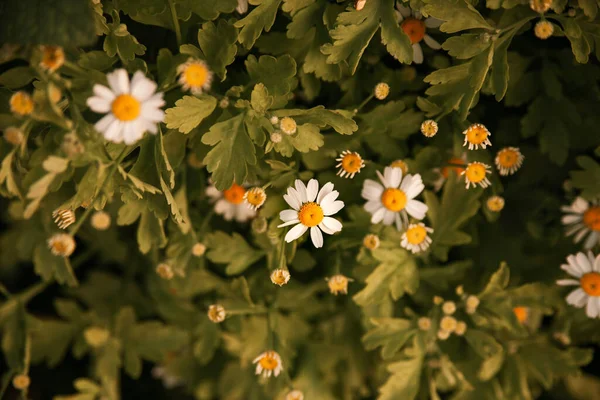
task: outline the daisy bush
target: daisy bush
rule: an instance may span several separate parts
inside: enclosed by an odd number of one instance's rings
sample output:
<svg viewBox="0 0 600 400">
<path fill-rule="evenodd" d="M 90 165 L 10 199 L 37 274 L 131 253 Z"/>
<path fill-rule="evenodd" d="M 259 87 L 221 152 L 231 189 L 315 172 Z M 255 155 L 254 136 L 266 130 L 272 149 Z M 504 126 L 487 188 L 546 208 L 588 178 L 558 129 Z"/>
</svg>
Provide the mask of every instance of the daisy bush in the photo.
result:
<svg viewBox="0 0 600 400">
<path fill-rule="evenodd" d="M 600 387 L 600 118 L 600 1 L 588 0 L 21 0 L 0 3 L 0 399 L 110 400 L 135 399 L 256 400 L 468 400 L 599 399 Z"/>
</svg>

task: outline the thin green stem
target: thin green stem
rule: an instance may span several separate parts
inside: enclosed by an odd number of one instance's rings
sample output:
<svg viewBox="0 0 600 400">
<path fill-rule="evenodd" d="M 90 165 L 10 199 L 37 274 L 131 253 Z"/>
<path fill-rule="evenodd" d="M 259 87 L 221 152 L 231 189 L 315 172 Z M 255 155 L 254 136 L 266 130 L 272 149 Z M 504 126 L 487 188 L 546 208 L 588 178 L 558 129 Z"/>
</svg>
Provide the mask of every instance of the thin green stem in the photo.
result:
<svg viewBox="0 0 600 400">
<path fill-rule="evenodd" d="M 4 399 L 4 395 L 10 383 L 12 375 L 12 371 L 5 373 L 4 377 L 0 391 L 0 399 Z"/>
<path fill-rule="evenodd" d="M 125 147 L 114 162 L 104 179 L 99 189 L 92 200 L 91 200 L 90 204 L 84 213 L 72 227 L 69 231 L 70 235 L 74 236 L 91 213 L 94 209 L 94 203 L 98 196 L 102 193 L 109 181 L 112 176 L 117 170 L 121 162 L 125 157 L 127 153 L 127 147 Z"/>
<path fill-rule="evenodd" d="M 266 314 L 267 325 L 268 343 L 268 349 L 274 350 L 274 336 L 272 326 L 271 316 L 271 312 L 269 309 Z"/>
<path fill-rule="evenodd" d="M 358 113 L 368 102 L 374 98 L 374 93 L 370 93 L 372 94 L 366 98 L 358 107 L 354 109 L 354 114 Z"/>
<path fill-rule="evenodd" d="M 261 307 L 256 307 L 255 309 L 247 308 L 248 309 L 243 309 L 231 310 L 227 309 L 226 312 L 228 316 L 239 315 L 246 315 L 263 314 L 267 314 L 268 312 L 267 308 Z"/>
<path fill-rule="evenodd" d="M 0 283 L 0 293 L 4 295 L 4 296 L 9 299 L 13 296 L 12 295 L 5 286 L 4 284 Z"/>
<path fill-rule="evenodd" d="M 172 0 L 168 0 L 171 15 L 173 24 L 173 27 L 175 31 L 177 43 L 178 47 L 180 47 L 182 43 L 182 39 L 181 30 L 175 6 L 175 2 Z"/>
<path fill-rule="evenodd" d="M 287 269 L 287 267 L 285 255 L 285 247 L 286 243 L 284 237 L 286 236 L 282 236 L 281 241 L 280 249 L 279 260 L 278 268 L 285 269 Z M 283 233 L 286 234 L 287 230 Z"/>
</svg>

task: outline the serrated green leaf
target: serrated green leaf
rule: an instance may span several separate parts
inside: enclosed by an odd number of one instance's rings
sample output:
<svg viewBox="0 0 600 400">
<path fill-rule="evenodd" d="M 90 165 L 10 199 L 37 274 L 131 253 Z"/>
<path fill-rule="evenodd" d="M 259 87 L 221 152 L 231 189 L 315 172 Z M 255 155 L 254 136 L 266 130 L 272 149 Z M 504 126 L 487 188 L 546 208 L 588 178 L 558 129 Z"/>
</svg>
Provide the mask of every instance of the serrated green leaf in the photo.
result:
<svg viewBox="0 0 600 400">
<path fill-rule="evenodd" d="M 185 96 L 175 103 L 175 107 L 167 109 L 165 113 L 165 122 L 168 129 L 177 129 L 183 133 L 189 133 L 195 128 L 207 117 L 213 112 L 216 107 L 217 102 L 214 97 L 207 95 L 202 95 L 198 97 L 190 96 Z"/>
<path fill-rule="evenodd" d="M 375 318 L 370 320 L 376 326 L 370 330 L 363 336 L 362 340 L 367 350 L 372 350 L 381 346 L 381 350 L 383 359 L 388 359 L 394 357 L 404 346 L 418 331 L 411 321 L 406 319 L 390 318 Z"/>
<path fill-rule="evenodd" d="M 198 33 L 198 42 L 203 55 L 214 73 L 216 73 L 224 81 L 226 77 L 226 67 L 233 63 L 237 50 L 236 42 L 238 35 L 237 29 L 231 24 L 223 20 L 219 20 L 217 25 L 211 22 L 204 23 Z"/>
<path fill-rule="evenodd" d="M 261 56 L 258 60 L 251 54 L 246 60 L 245 64 L 253 84 L 263 83 L 267 89 L 270 95 L 274 97 L 273 108 L 279 108 L 284 107 L 292 90 L 297 86 L 296 71 L 296 63 L 294 59 L 288 55 L 285 55 L 277 58 L 270 56 Z"/>
<path fill-rule="evenodd" d="M 400 361 L 394 362 L 388 365 L 387 369 L 391 374 L 387 381 L 379 388 L 379 393 L 378 400 L 394 400 L 398 399 L 409 400 L 414 400 L 418 394 L 419 390 L 423 360 L 424 360 L 424 355 L 419 345 L 415 345 L 412 349 L 415 354 L 411 354 L 411 358 L 405 358 Z M 414 343 L 418 343 L 417 338 Z"/>
<path fill-rule="evenodd" d="M 237 5 L 237 0 L 211 0 L 193 1 L 193 0 L 189 2 L 189 6 L 192 12 L 201 17 L 202 19 L 211 21 L 216 19 L 221 13 L 232 13 L 235 9 Z"/>
<path fill-rule="evenodd" d="M 472 4 L 464 0 L 424 0 L 425 5 L 423 9 L 425 13 L 438 19 L 445 21 L 439 28 L 442 32 L 453 33 L 464 30 L 480 28 L 490 30 L 494 29 L 481 15 Z"/>
<path fill-rule="evenodd" d="M 282 0 L 258 0 L 254 3 L 259 6 L 254 8 L 246 17 L 236 22 L 234 27 L 241 28 L 238 39 L 241 44 L 248 49 L 252 47 L 263 31 L 269 32 L 275 21 L 276 15 Z"/>
<path fill-rule="evenodd" d="M 586 156 L 581 156 L 576 158 L 577 164 L 584 170 L 571 171 L 570 174 L 572 181 L 574 187 L 582 190 L 581 195 L 588 200 L 592 200 L 600 196 L 600 164 L 590 157 Z"/>
<path fill-rule="evenodd" d="M 68 258 L 53 255 L 46 244 L 43 243 L 36 246 L 33 259 L 34 262 L 35 272 L 39 275 L 46 281 L 54 279 L 59 283 L 74 287 L 78 285 L 77 279 L 74 273 Z"/>
<path fill-rule="evenodd" d="M 229 275 L 236 275 L 242 273 L 251 265 L 263 257 L 263 253 L 253 248 L 246 242 L 242 236 L 236 233 L 230 236 L 223 232 L 216 231 L 205 238 L 205 243 L 209 249 L 207 256 L 211 261 L 220 264 L 227 264 L 224 271 Z"/>
</svg>

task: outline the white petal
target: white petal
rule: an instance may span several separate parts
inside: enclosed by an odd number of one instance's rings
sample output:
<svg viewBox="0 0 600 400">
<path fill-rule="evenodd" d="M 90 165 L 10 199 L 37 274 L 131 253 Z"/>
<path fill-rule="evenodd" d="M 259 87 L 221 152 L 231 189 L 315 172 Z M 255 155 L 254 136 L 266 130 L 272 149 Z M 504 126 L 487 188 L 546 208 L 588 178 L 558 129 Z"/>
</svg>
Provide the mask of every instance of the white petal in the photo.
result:
<svg viewBox="0 0 600 400">
<path fill-rule="evenodd" d="M 556 283 L 557 285 L 562 286 L 579 286 L 580 284 L 581 283 L 577 280 L 573 279 L 564 279 L 560 280 L 557 280 Z"/>
<path fill-rule="evenodd" d="M 386 208 L 382 207 L 372 214 L 371 223 L 375 224 L 381 222 L 385 216 Z"/>
<path fill-rule="evenodd" d="M 295 226 L 289 231 L 288 232 L 285 237 L 285 241 L 289 243 L 290 242 L 295 240 L 301 237 L 308 229 L 308 227 L 300 223 Z"/>
<path fill-rule="evenodd" d="M 252 218 L 256 215 L 256 210 L 252 209 L 244 204 L 243 203 L 235 206 L 234 211 L 235 209 L 235 220 L 238 222 L 245 222 Z"/>
<path fill-rule="evenodd" d="M 385 188 L 389 188 L 390 187 L 389 183 L 383 174 L 382 174 L 378 171 L 376 171 L 376 173 L 378 176 L 380 180 Z"/>
<path fill-rule="evenodd" d="M 567 215 L 564 215 L 561 219 L 561 221 L 564 225 L 568 225 L 579 222 L 582 220 L 582 215 L 578 214 L 571 214 Z"/>
<path fill-rule="evenodd" d="M 584 306 L 587 302 L 588 298 L 587 294 L 580 288 L 578 288 L 570 293 L 567 297 L 566 299 L 567 303 L 580 308 Z"/>
<path fill-rule="evenodd" d="M 590 297 L 587 301 L 586 314 L 589 318 L 594 318 L 598 317 L 600 311 L 594 297 Z"/>
<path fill-rule="evenodd" d="M 405 207 L 406 212 L 414 218 L 420 220 L 424 218 L 426 213 L 428 210 L 428 206 L 425 204 L 417 200 L 412 199 L 407 201 L 406 208 Z"/>
<path fill-rule="evenodd" d="M 330 216 L 335 214 L 341 210 L 344 206 L 345 205 L 343 201 L 337 200 L 332 203 L 333 204 L 328 204 L 327 207 L 322 207 L 325 216 Z"/>
<path fill-rule="evenodd" d="M 337 220 L 337 219 L 329 217 L 325 217 L 322 222 L 323 225 L 329 230 L 333 232 L 338 232 L 342 230 L 342 223 Z"/>
<path fill-rule="evenodd" d="M 402 230 L 403 225 L 402 222 L 400 215 L 400 213 L 396 213 L 395 216 L 395 224 L 398 231 Z"/>
<path fill-rule="evenodd" d="M 370 179 L 366 179 L 363 183 L 363 186 L 361 194 L 362 197 L 367 200 L 377 200 L 379 201 L 384 190 L 384 187 L 380 184 Z"/>
<path fill-rule="evenodd" d="M 405 193 L 408 199 L 412 199 L 420 194 L 424 189 L 424 185 L 421 178 L 420 174 L 415 174 L 417 175 L 412 176 L 412 180 L 411 183 L 404 188 L 404 181 L 403 184 L 403 189 L 402 189 Z"/>
<path fill-rule="evenodd" d="M 583 249 L 590 249 L 594 247 L 598 242 L 598 233 L 596 232 L 591 232 L 590 234 L 584 243 L 583 247 L 585 248 Z"/>
<path fill-rule="evenodd" d="M 387 182 L 389 183 L 389 187 L 395 188 L 399 187 L 402 180 L 402 170 L 399 168 L 386 167 L 384 171 L 384 176 Z"/>
<path fill-rule="evenodd" d="M 431 17 L 427 18 L 426 18 L 424 22 L 427 28 L 438 28 L 443 22 L 444 21 Z"/>
<path fill-rule="evenodd" d="M 225 220 L 230 220 L 233 218 L 234 214 L 233 205 L 224 199 L 219 199 L 215 204 L 214 209 L 216 214 L 223 215 Z"/>
<path fill-rule="evenodd" d="M 295 210 L 299 210 L 300 206 L 301 206 L 300 197 L 298 193 L 295 189 L 291 188 L 288 188 L 287 193 L 283 197 L 286 202 Z"/>
<path fill-rule="evenodd" d="M 413 62 L 416 64 L 421 64 L 423 61 L 423 54 L 422 49 L 419 43 L 416 43 L 412 45 L 413 51 Z"/>
<path fill-rule="evenodd" d="M 318 181 L 315 179 L 311 179 L 308 183 L 306 191 L 307 195 L 307 201 L 310 202 L 314 202 L 317 196 L 319 187 Z"/>
<path fill-rule="evenodd" d="M 333 191 L 334 187 L 334 183 L 328 182 L 322 187 L 317 196 L 317 197 L 316 201 L 319 205 L 326 195 Z"/>
<path fill-rule="evenodd" d="M 299 196 L 300 203 L 302 204 L 306 202 L 307 202 L 307 192 L 305 184 L 300 180 L 296 178 L 295 183 L 295 188 Z"/>
<path fill-rule="evenodd" d="M 94 125 L 95 129 L 100 132 L 105 132 L 110 124 L 115 120 L 114 116 L 111 114 L 107 114 Z"/>
<path fill-rule="evenodd" d="M 580 214 L 584 213 L 589 207 L 589 202 L 583 198 L 581 197 L 577 197 L 574 201 L 571 206 L 572 210 Z"/>
<path fill-rule="evenodd" d="M 129 80 L 128 75 L 125 69 L 117 69 L 111 73 L 107 74 L 107 79 L 108 83 L 114 94 L 119 95 L 125 93 L 129 93 Z"/>
<path fill-rule="evenodd" d="M 215 186 L 211 185 L 206 188 L 205 193 L 214 200 L 222 197 L 222 192 L 219 191 Z"/>
<path fill-rule="evenodd" d="M 141 116 L 146 119 L 153 122 L 157 123 L 159 122 L 163 122 L 165 113 L 161 109 L 151 105 L 143 104 L 142 103 L 141 110 Z"/>
<path fill-rule="evenodd" d="M 116 98 L 115 94 L 107 87 L 103 85 L 98 84 L 94 84 L 93 91 L 96 96 L 103 98 L 108 101 L 111 102 Z"/>
<path fill-rule="evenodd" d="M 122 126 L 121 122 L 115 119 L 113 121 L 107 128 L 104 132 L 104 136 L 106 140 L 112 141 L 116 143 L 121 143 L 122 141 Z"/>
<path fill-rule="evenodd" d="M 412 12 L 410 8 L 403 5 L 399 3 L 396 3 L 396 8 L 404 18 L 410 17 L 412 14 Z"/>
<path fill-rule="evenodd" d="M 388 210 L 385 214 L 383 220 L 383 224 L 386 225 L 392 225 L 392 222 L 393 224 L 395 220 L 395 216 L 397 213 L 392 212 Z"/>
<path fill-rule="evenodd" d="M 156 83 L 149 79 L 147 79 L 141 71 L 137 71 L 134 75 L 131 84 L 131 94 L 137 99 L 142 102 L 148 100 L 155 92 L 157 87 Z"/>
<path fill-rule="evenodd" d="M 279 215 L 281 220 L 285 222 L 293 220 L 298 219 L 298 212 L 295 210 L 288 210 L 290 209 L 281 211 Z"/>
<path fill-rule="evenodd" d="M 94 96 L 87 99 L 86 103 L 91 110 L 97 113 L 108 113 L 111 109 L 111 102 L 102 97 L 101 97 Z"/>
<path fill-rule="evenodd" d="M 333 235 L 335 232 L 331 230 L 321 222 L 318 226 L 324 233 L 331 235 Z"/>
<path fill-rule="evenodd" d="M 584 270 L 583 269 L 578 263 L 575 255 L 568 255 L 566 259 L 567 262 L 572 269 L 572 270 L 576 272 L 573 276 L 580 277 L 584 274 Z"/>
<path fill-rule="evenodd" d="M 310 234 L 313 245 L 317 248 L 321 248 L 323 245 L 323 237 L 322 233 L 318 227 L 316 226 L 315 226 L 310 229 Z"/>
<path fill-rule="evenodd" d="M 365 203 L 364 208 L 366 211 L 372 214 L 378 209 L 382 207 L 383 206 L 380 200 L 372 200 Z"/>
<path fill-rule="evenodd" d="M 584 227 L 584 228 L 579 231 L 574 237 L 574 242 L 577 243 L 579 242 L 590 232 L 589 229 L 588 229 Z"/>
<path fill-rule="evenodd" d="M 584 273 L 588 273 L 592 271 L 592 266 L 589 260 L 585 254 L 580 252 L 581 253 L 577 253 L 576 257 L 578 265 L 581 267 Z"/>
<path fill-rule="evenodd" d="M 339 191 L 332 191 L 332 192 L 325 196 L 319 204 L 322 208 L 328 207 L 337 199 L 339 195 Z"/>
<path fill-rule="evenodd" d="M 423 39 L 426 44 L 432 49 L 435 50 L 439 50 L 441 47 L 440 43 L 438 42 L 430 36 L 429 35 L 425 35 Z"/>
<path fill-rule="evenodd" d="M 600 254 L 595 258 L 594 265 L 594 271 L 596 272 L 600 272 Z"/>
<path fill-rule="evenodd" d="M 293 219 L 295 220 L 288 221 L 277 226 L 279 228 L 280 228 L 296 224 L 300 223 L 299 219 Z"/>
</svg>

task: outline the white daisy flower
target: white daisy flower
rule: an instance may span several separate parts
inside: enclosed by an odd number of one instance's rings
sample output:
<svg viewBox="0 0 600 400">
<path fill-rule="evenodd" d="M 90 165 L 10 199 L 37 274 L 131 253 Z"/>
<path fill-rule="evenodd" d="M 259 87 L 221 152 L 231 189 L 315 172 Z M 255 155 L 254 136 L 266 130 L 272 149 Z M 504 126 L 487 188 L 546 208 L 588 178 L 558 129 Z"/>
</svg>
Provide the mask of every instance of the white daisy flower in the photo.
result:
<svg viewBox="0 0 600 400">
<path fill-rule="evenodd" d="M 253 364 L 256 364 L 256 368 L 255 371 L 256 375 L 261 375 L 267 378 L 273 376 L 277 377 L 283 369 L 281 357 L 277 352 L 271 350 L 262 353 L 257 357 L 253 360 Z"/>
<path fill-rule="evenodd" d="M 498 152 L 496 156 L 495 161 L 496 166 L 499 171 L 500 175 L 505 176 L 514 174 L 521 167 L 523 163 L 524 157 L 520 151 L 520 149 L 516 147 L 505 147 Z"/>
<path fill-rule="evenodd" d="M 377 173 L 382 184 L 370 179 L 364 181 L 361 196 L 368 201 L 364 206 L 365 210 L 372 214 L 371 222 L 375 224 L 381 222 L 386 225 L 390 225 L 395 222 L 398 230 L 401 230 L 403 225 L 408 224 L 408 215 L 418 220 L 423 220 L 428 209 L 427 205 L 419 201 L 414 199 L 418 195 L 423 191 L 424 187 L 420 174 L 402 176 L 402 170 L 399 168 L 385 167 L 383 176 L 378 170 Z"/>
<path fill-rule="evenodd" d="M 178 83 L 181 85 L 183 90 L 189 91 L 194 94 L 200 94 L 210 89 L 213 76 L 212 72 L 204 61 L 197 59 L 190 58 L 184 63 L 177 67 L 177 72 L 179 76 Z"/>
<path fill-rule="evenodd" d="M 214 209 L 217 214 L 222 215 L 225 220 L 230 221 L 234 219 L 238 222 L 245 222 L 256 215 L 256 210 L 249 207 L 244 203 L 244 197 L 246 193 L 246 189 L 243 187 L 234 183 L 230 188 L 220 192 L 214 185 L 210 185 L 206 190 L 206 194 L 215 202 Z"/>
<path fill-rule="evenodd" d="M 422 222 L 417 224 L 410 224 L 407 229 L 402 235 L 401 240 L 401 246 L 406 249 L 410 251 L 414 254 L 427 250 L 432 241 L 432 240 L 428 234 L 433 233 L 433 229 L 424 225 Z"/>
<path fill-rule="evenodd" d="M 95 129 L 102 133 L 106 140 L 117 143 L 132 144 L 141 139 L 145 132 L 157 133 L 157 124 L 163 121 L 164 113 L 160 108 L 165 104 L 162 92 L 156 93 L 157 84 L 146 78 L 140 70 L 136 72 L 130 82 L 129 77 L 125 69 L 118 69 L 106 75 L 110 88 L 96 83 L 93 88 L 94 96 L 87 99 L 87 104 L 91 110 L 97 113 L 107 114 L 95 124 Z"/>
<path fill-rule="evenodd" d="M 339 156 L 336 160 L 339 163 L 335 166 L 339 169 L 336 174 L 343 178 L 349 178 L 351 179 L 365 167 L 365 163 L 360 154 L 356 152 L 352 152 L 348 150 L 344 150 Z"/>
<path fill-rule="evenodd" d="M 288 243 L 299 238 L 310 228 L 310 235 L 313 243 L 316 248 L 321 248 L 323 245 L 323 237 L 322 232 L 331 235 L 342 230 L 342 225 L 339 221 L 330 217 L 338 212 L 344 207 L 344 202 L 337 200 L 339 192 L 334 189 L 333 183 L 329 182 L 322 187 L 319 192 L 319 182 L 315 179 L 311 179 L 306 186 L 299 180 L 295 180 L 295 188 L 289 187 L 286 194 L 282 197 L 292 208 L 280 212 L 280 218 L 284 223 L 277 227 L 283 227 L 296 224 L 285 236 L 285 241 Z"/>
<path fill-rule="evenodd" d="M 483 163 L 479 162 L 472 162 L 467 165 L 465 170 L 460 174 L 465 177 L 465 186 L 468 190 L 472 185 L 474 189 L 479 185 L 480 187 L 485 188 L 491 185 L 491 183 L 487 176 L 488 173 L 491 173 L 491 167 Z"/>
<path fill-rule="evenodd" d="M 600 243 L 600 199 L 596 199 L 590 202 L 578 196 L 570 206 L 564 206 L 560 208 L 565 214 L 562 218 L 562 222 L 566 227 L 566 236 L 574 235 L 574 240 L 576 244 L 587 237 L 584 243 L 584 249 L 590 249 Z"/>
<path fill-rule="evenodd" d="M 423 61 L 423 53 L 420 43 L 422 40 L 432 49 L 437 50 L 442 47 L 439 43 L 426 33 L 427 28 L 436 28 L 440 26 L 443 21 L 433 18 L 426 18 L 424 21 L 420 12 L 413 12 L 410 8 L 397 3 L 396 7 L 398 11 L 396 12 L 398 20 L 402 29 L 408 36 L 412 44 L 413 50 L 413 62 L 420 65 Z"/>
<path fill-rule="evenodd" d="M 595 256 L 590 252 L 586 253 L 580 252 L 575 255 L 568 255 L 566 264 L 561 265 L 561 269 L 577 279 L 568 279 L 558 280 L 556 283 L 561 286 L 580 286 L 569 294 L 566 299 L 567 303 L 578 308 L 586 307 L 586 313 L 589 318 L 595 318 L 600 317 L 600 255 Z"/>
<path fill-rule="evenodd" d="M 463 146 L 468 146 L 468 150 L 477 150 L 480 146 L 483 150 L 488 146 L 493 146 L 489 138 L 491 134 L 487 128 L 483 124 L 475 123 L 470 125 L 467 129 L 463 131 L 463 135 L 465 135 Z"/>
</svg>

